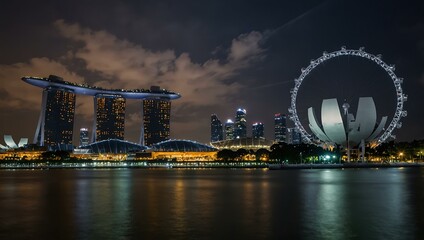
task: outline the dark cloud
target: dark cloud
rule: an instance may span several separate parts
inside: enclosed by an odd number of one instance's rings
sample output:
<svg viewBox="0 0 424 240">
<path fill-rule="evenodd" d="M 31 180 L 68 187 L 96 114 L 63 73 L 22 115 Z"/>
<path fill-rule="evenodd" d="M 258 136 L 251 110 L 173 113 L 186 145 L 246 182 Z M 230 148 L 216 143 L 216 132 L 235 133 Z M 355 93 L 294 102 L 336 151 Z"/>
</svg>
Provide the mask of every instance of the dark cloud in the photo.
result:
<svg viewBox="0 0 424 240">
<path fill-rule="evenodd" d="M 160 85 L 182 94 L 182 98 L 173 102 L 172 138 L 187 138 L 207 142 L 209 138 L 209 118 L 211 113 L 217 113 L 223 120 L 234 117 L 237 107 L 245 107 L 248 111 L 248 122 L 261 121 L 265 123 L 266 137 L 273 138 L 273 113 L 278 112 L 287 113 L 290 99 L 289 92 L 295 78 L 300 74 L 300 68 L 308 65 L 310 59 L 319 57 L 323 51 L 337 50 L 343 45 L 353 48 L 364 46 L 370 53 L 383 54 L 384 60 L 397 66 L 397 74 L 405 79 L 405 91 L 411 100 L 405 104 L 409 115 L 404 121 L 404 127 L 396 132 L 400 140 L 409 140 L 423 137 L 424 130 L 421 123 L 424 119 L 421 108 L 424 79 L 423 3 L 419 1 L 402 2 L 398 1 L 283 1 L 173 1 L 169 0 L 153 1 L 64 1 L 18 1 L 3 4 L 0 10 L 2 37 L 0 41 L 0 110 L 15 109 L 2 118 L 0 133 L 14 131 L 18 137 L 31 136 L 35 128 L 41 97 L 41 90 L 22 82 L 20 78 L 25 75 L 46 76 L 53 73 L 71 81 L 116 88 L 147 88 L 151 85 Z M 320 102 L 323 85 L 313 83 L 326 82 L 327 86 L 339 79 L 367 86 L 375 78 L 380 78 L 373 68 L 340 59 L 338 63 L 328 64 L 311 76 L 305 89 L 304 102 Z M 139 113 L 139 101 L 128 101 L 126 139 L 138 142 L 138 126 L 141 121 Z M 90 127 L 92 123 L 93 105 L 91 97 L 79 96 L 77 100 L 77 110 L 76 129 L 81 126 Z M 370 85 L 369 89 L 379 88 L 376 99 L 391 93 L 393 87 L 381 76 L 381 86 Z M 16 127 L 11 120 L 15 110 L 17 117 L 31 118 L 25 129 Z M 383 102 L 382 109 L 391 107 Z"/>
</svg>

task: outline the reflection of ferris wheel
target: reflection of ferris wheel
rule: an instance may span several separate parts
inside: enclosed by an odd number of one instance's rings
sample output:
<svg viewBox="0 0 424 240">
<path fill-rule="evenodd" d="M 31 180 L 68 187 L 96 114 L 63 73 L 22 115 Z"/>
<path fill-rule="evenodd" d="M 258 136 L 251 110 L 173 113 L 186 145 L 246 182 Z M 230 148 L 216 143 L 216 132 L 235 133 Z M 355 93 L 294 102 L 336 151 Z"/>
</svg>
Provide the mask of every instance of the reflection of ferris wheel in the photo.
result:
<svg viewBox="0 0 424 240">
<path fill-rule="evenodd" d="M 403 78 L 398 78 L 394 72 L 396 66 L 387 64 L 381 60 L 381 55 L 375 55 L 365 52 L 363 46 L 358 50 L 347 49 L 343 46 L 340 50 L 329 53 L 324 52 L 322 56 L 315 60 L 311 60 L 310 64 L 307 68 L 302 68 L 300 76 L 295 81 L 295 86 L 291 91 L 291 102 L 290 107 L 288 110 L 290 114 L 290 118 L 294 123 L 296 128 L 298 129 L 306 143 L 323 143 L 318 140 L 314 139 L 312 135 L 307 132 L 299 120 L 297 113 L 296 101 L 299 89 L 303 81 L 312 70 L 322 63 L 330 59 L 342 56 L 355 56 L 364 58 L 372 61 L 384 69 L 392 80 L 396 91 L 397 100 L 395 113 L 389 125 L 377 140 L 376 145 L 381 144 L 390 137 L 395 139 L 395 136 L 391 134 L 395 128 L 399 128 L 403 125 L 400 121 L 401 117 L 406 117 L 407 111 L 403 109 L 404 102 L 407 101 L 407 95 L 403 93 L 401 85 L 403 81 Z"/>
</svg>

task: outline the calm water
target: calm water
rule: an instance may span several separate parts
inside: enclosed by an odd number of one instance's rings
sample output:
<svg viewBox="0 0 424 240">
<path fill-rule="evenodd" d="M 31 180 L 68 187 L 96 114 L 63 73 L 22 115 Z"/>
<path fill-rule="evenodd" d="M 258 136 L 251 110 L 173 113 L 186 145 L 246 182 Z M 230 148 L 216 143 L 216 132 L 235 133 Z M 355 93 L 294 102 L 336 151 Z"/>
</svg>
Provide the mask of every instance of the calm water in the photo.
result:
<svg viewBox="0 0 424 240">
<path fill-rule="evenodd" d="M 231 169 L 191 170 L 177 170 L 114 169 L 110 170 L 38 170 L 0 171 L 0 239 L 279 239 L 424 239 L 424 169 L 297 170 L 279 171 Z"/>
</svg>

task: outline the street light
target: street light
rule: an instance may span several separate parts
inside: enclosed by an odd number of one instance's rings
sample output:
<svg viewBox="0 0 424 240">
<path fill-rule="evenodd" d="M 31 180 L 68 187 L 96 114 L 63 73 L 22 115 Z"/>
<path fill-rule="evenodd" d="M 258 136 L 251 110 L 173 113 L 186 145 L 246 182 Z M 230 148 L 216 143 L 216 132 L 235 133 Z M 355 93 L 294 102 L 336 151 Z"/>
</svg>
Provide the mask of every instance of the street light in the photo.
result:
<svg viewBox="0 0 424 240">
<path fill-rule="evenodd" d="M 401 152 L 399 154 L 399 159 L 402 160 L 404 154 L 405 153 Z"/>
</svg>

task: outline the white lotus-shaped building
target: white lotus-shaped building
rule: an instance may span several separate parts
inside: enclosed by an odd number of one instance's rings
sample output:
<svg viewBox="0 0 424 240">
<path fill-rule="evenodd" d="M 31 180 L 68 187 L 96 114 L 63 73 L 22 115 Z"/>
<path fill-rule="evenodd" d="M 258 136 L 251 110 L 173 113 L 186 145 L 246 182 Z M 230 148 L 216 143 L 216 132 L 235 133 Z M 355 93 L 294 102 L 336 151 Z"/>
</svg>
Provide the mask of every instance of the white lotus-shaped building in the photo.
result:
<svg viewBox="0 0 424 240">
<path fill-rule="evenodd" d="M 16 144 L 11 135 L 4 135 L 4 141 L 6 145 L 7 146 L 0 144 L 0 149 L 2 149 L 4 150 L 16 148 L 23 147 L 27 144 L 28 144 L 28 138 L 21 138 L 18 144 Z"/>
<path fill-rule="evenodd" d="M 333 146 L 334 144 L 353 147 L 365 142 L 372 142 L 382 131 L 387 121 L 387 116 L 382 117 L 381 121 L 377 125 L 377 117 L 376 108 L 372 97 L 361 97 L 359 99 L 356 117 L 348 111 L 349 107 L 347 103 L 343 104 L 344 115 L 342 116 L 337 99 L 336 98 L 323 100 L 321 110 L 321 115 L 322 127 L 318 122 L 313 108 L 311 106 L 308 110 L 309 127 L 314 134 L 322 141 Z"/>
</svg>

